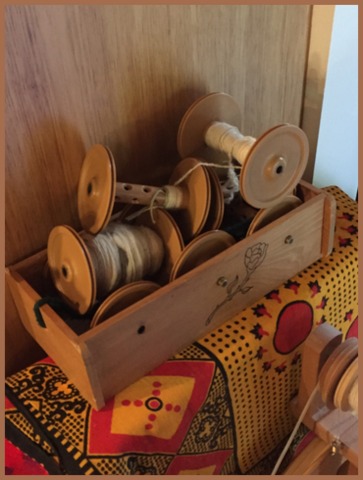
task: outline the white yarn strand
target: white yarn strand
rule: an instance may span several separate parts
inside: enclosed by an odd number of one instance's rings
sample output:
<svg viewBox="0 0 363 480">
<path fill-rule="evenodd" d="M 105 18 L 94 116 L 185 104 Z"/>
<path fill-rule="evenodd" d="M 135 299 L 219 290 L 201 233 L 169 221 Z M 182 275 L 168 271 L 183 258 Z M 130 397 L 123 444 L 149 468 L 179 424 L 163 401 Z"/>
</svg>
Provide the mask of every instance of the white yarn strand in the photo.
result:
<svg viewBox="0 0 363 480">
<path fill-rule="evenodd" d="M 119 285 L 133 282 L 141 279 L 147 275 L 151 275 L 157 272 L 161 266 L 164 254 L 164 249 L 162 240 L 154 231 L 147 227 L 122 224 L 111 222 L 104 231 L 93 237 L 86 239 L 86 243 L 89 249 L 96 274 L 98 296 L 103 296 L 110 292 Z"/>
</svg>

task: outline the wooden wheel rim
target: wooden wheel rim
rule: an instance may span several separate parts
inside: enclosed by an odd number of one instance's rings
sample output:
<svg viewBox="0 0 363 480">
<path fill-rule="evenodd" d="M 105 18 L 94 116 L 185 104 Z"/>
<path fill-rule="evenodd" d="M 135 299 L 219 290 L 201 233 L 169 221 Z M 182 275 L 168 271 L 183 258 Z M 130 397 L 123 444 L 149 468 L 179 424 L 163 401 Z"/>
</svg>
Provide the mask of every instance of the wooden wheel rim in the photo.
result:
<svg viewBox="0 0 363 480">
<path fill-rule="evenodd" d="M 135 223 L 139 225 L 144 225 L 154 230 L 159 235 L 163 242 L 164 246 L 164 258 L 163 263 L 159 271 L 155 275 L 155 279 L 159 282 L 163 284 L 168 282 L 172 268 L 180 256 L 185 246 L 183 238 L 178 225 L 170 213 L 162 208 L 156 208 L 153 210 L 153 214 L 155 221 L 155 225 L 152 220 L 150 212 L 145 212 L 135 219 Z"/>
<path fill-rule="evenodd" d="M 277 204 L 269 208 L 264 209 L 260 209 L 254 217 L 247 231 L 247 236 L 248 236 L 259 230 L 273 221 L 279 218 L 302 204 L 302 200 L 294 195 L 289 195 L 284 198 Z"/>
<path fill-rule="evenodd" d="M 106 320 L 115 314 L 121 311 L 159 289 L 161 286 L 154 282 L 141 280 L 123 286 L 115 291 L 104 300 L 98 308 L 93 317 L 89 328 L 93 328 Z"/>
<path fill-rule="evenodd" d="M 209 212 L 211 200 L 211 188 L 209 175 L 205 167 L 201 165 L 189 174 L 183 181 L 177 185 L 183 189 L 183 194 L 187 199 L 187 204 L 185 208 L 175 211 L 173 215 L 176 219 L 183 237 L 186 242 L 200 233 L 204 226 Z M 170 178 L 169 182 L 171 185 L 176 182 L 191 169 L 201 162 L 197 159 L 192 157 L 187 157 L 179 162 L 175 168 Z"/>
<path fill-rule="evenodd" d="M 241 121 L 241 115 L 239 107 L 235 100 L 230 95 L 220 92 L 215 92 L 206 95 L 196 100 L 189 108 L 184 115 L 180 123 L 177 136 L 177 146 L 179 154 L 183 158 L 195 154 L 202 148 L 206 146 L 204 138 L 205 133 L 211 123 L 216 121 L 228 123 L 240 129 Z"/>
<path fill-rule="evenodd" d="M 346 370 L 339 382 L 336 388 L 334 396 L 334 405 L 342 411 L 346 411 L 350 410 L 351 406 L 349 402 L 349 393 L 353 385 L 358 377 L 358 357 L 356 357 Z"/>
<path fill-rule="evenodd" d="M 84 230 L 93 234 L 99 233 L 109 222 L 112 212 L 115 199 L 116 177 L 116 172 L 115 163 L 112 154 L 108 148 L 102 145 L 96 144 L 87 153 L 82 166 L 78 188 L 77 200 L 78 202 L 78 212 L 81 223 Z"/>
<path fill-rule="evenodd" d="M 218 176 L 213 168 L 207 168 L 207 170 L 209 177 L 211 189 L 211 199 L 209 212 L 204 226 L 204 230 L 218 230 L 223 220 L 224 212 L 224 199 L 223 192 L 220 185 Z"/>
<path fill-rule="evenodd" d="M 324 403 L 331 409 L 335 407 L 334 402 L 334 397 L 337 386 L 347 368 L 358 354 L 358 345 L 356 337 L 353 337 L 348 339 L 337 347 L 323 366 L 319 375 L 320 392 Z"/>
<path fill-rule="evenodd" d="M 213 257 L 227 248 L 235 244 L 235 240 L 231 235 L 224 231 L 220 230 L 212 230 L 214 231 L 205 232 L 194 239 L 186 246 L 172 270 L 170 278 L 170 281 L 172 281 Z"/>
<path fill-rule="evenodd" d="M 94 303 L 96 298 L 96 277 L 95 272 L 89 252 L 85 243 L 78 233 L 69 226 L 62 225 L 53 228 L 49 235 L 47 249 L 48 262 L 51 276 L 56 287 L 61 295 L 70 306 L 81 314 L 86 313 Z"/>
<path fill-rule="evenodd" d="M 276 204 L 285 196 L 292 193 L 304 173 L 307 163 L 309 151 L 308 140 L 305 133 L 297 126 L 286 124 L 273 127 L 258 138 L 251 148 L 243 165 L 240 176 L 240 193 L 247 203 L 257 208 L 269 208 Z"/>
</svg>

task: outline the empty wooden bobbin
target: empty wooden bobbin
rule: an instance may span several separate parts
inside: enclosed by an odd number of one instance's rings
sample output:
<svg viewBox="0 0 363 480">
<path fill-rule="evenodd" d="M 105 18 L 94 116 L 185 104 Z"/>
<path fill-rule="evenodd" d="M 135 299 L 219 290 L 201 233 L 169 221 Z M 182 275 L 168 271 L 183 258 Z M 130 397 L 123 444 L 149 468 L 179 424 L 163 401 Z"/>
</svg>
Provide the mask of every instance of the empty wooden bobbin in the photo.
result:
<svg viewBox="0 0 363 480">
<path fill-rule="evenodd" d="M 177 142 L 179 154 L 183 157 L 196 154 L 207 146 L 230 155 L 241 164 L 240 185 L 240 193 L 247 203 L 257 208 L 267 208 L 274 205 L 286 195 L 292 192 L 300 180 L 307 165 L 309 149 L 308 140 L 305 133 L 297 126 L 286 124 L 278 125 L 270 129 L 257 139 L 242 135 L 238 130 L 241 123 L 241 116 L 239 108 L 234 99 L 228 94 L 216 92 L 202 97 L 193 103 L 182 118 L 178 132 Z"/>
<path fill-rule="evenodd" d="M 92 328 L 102 323 L 117 313 L 125 309 L 131 305 L 144 298 L 159 289 L 161 287 L 157 283 L 149 281 L 141 280 L 122 286 L 106 298 L 100 305 L 93 316 L 90 326 Z"/>
<path fill-rule="evenodd" d="M 130 204 L 149 205 L 153 202 L 155 206 L 173 209 L 178 209 L 182 212 L 180 216 L 180 227 L 185 238 L 189 239 L 199 234 L 205 223 L 209 211 L 211 200 L 210 176 L 203 166 L 196 168 L 182 181 L 177 186 L 171 185 L 160 187 L 117 182 L 115 162 L 112 154 L 107 147 L 97 144 L 88 151 L 82 166 L 78 187 L 78 212 L 81 223 L 84 230 L 93 234 L 97 234 L 108 224 L 115 202 Z M 170 182 L 175 182 L 199 163 L 197 159 L 190 157 L 180 161 L 174 170 Z"/>
<path fill-rule="evenodd" d="M 236 243 L 234 239 L 230 234 L 221 230 L 213 230 L 204 233 L 195 238 L 187 245 L 174 265 L 170 277 L 170 281 L 172 281 L 208 260 Z"/>
<path fill-rule="evenodd" d="M 222 226 L 223 229 L 234 236 L 236 240 L 240 240 L 252 234 L 301 205 L 302 201 L 300 198 L 294 195 L 288 195 L 271 207 L 262 209 L 257 209 L 251 206 L 244 201 L 241 196 L 235 197 L 230 206 L 225 210 L 229 213 L 226 213 L 225 222 Z"/>
<path fill-rule="evenodd" d="M 358 343 L 357 338 L 351 337 L 337 347 L 333 352 L 321 369 L 319 376 L 319 388 L 323 402 L 329 409 L 337 408 L 334 399 L 338 385 L 342 378 L 358 355 Z M 354 377 L 352 383 L 348 382 L 348 387 L 353 385 Z"/>
</svg>

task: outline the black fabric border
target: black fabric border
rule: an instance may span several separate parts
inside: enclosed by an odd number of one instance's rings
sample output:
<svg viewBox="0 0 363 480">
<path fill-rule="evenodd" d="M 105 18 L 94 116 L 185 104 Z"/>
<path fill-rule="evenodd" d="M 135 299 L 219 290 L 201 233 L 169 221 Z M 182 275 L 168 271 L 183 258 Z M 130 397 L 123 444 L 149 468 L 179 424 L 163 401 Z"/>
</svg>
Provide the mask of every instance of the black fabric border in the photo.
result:
<svg viewBox="0 0 363 480">
<path fill-rule="evenodd" d="M 94 470 L 92 475 L 98 475 L 100 474 L 97 469 L 82 452 L 78 459 L 76 460 L 67 452 L 66 448 L 70 445 L 73 445 L 68 441 L 62 445 L 62 440 L 66 439 L 61 433 L 58 438 L 55 438 L 48 427 L 51 427 L 48 421 L 43 418 L 43 422 L 39 422 L 34 416 L 30 408 L 26 405 L 14 394 L 9 386 L 5 384 L 5 391 L 6 395 L 9 399 L 31 424 L 36 432 L 43 440 L 47 442 L 58 456 L 60 460 L 60 464 L 59 467 L 61 475 L 83 475 L 91 466 Z M 82 467 L 78 464 L 85 459 L 88 463 Z M 20 448 L 23 448 L 16 443 L 12 442 Z M 58 432 L 58 430 L 54 428 L 54 432 Z M 80 451 L 75 448 L 74 448 L 75 451 Z M 24 453 L 28 453 L 25 449 Z M 16 430 L 21 433 L 17 428 Z"/>
<path fill-rule="evenodd" d="M 225 370 L 222 363 L 220 361 L 215 355 L 215 354 L 205 347 L 198 342 L 193 342 L 194 345 L 208 355 L 215 363 L 221 372 L 225 382 L 228 401 L 232 417 L 233 426 L 235 425 L 233 405 L 230 394 L 228 386 L 228 378 Z M 234 454 L 236 467 L 236 472 L 233 473 L 237 475 L 242 475 L 242 473 L 239 466 L 237 450 L 237 446 L 236 429 L 233 427 L 234 450 Z"/>
<path fill-rule="evenodd" d="M 40 446 L 33 442 L 16 427 L 9 419 L 5 419 L 5 438 L 10 441 L 13 445 L 17 447 L 23 452 L 31 458 L 43 466 L 49 475 L 62 475 L 64 474 L 55 460 L 48 455 Z"/>
</svg>

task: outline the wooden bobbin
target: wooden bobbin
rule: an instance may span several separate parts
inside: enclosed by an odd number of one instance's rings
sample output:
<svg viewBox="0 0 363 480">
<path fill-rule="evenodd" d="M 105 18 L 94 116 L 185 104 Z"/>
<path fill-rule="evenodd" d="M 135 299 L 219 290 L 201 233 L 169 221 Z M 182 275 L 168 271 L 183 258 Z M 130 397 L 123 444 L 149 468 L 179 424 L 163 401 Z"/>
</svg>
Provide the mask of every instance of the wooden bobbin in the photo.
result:
<svg viewBox="0 0 363 480">
<path fill-rule="evenodd" d="M 97 278 L 95 269 L 90 251 L 86 244 L 85 239 L 72 228 L 66 225 L 61 225 L 53 228 L 49 234 L 47 248 L 48 263 L 51 277 L 57 290 L 66 303 L 81 315 L 86 314 L 95 303 L 97 298 Z M 92 237 L 86 233 L 84 238 Z"/>
<path fill-rule="evenodd" d="M 242 166 L 240 177 L 240 193 L 247 203 L 257 208 L 267 208 L 274 205 L 285 196 L 293 191 L 300 180 L 307 164 L 309 149 L 307 137 L 301 129 L 293 125 L 283 124 L 272 128 L 254 141 L 244 159 L 235 158 Z M 241 116 L 238 106 L 232 97 L 224 93 L 218 93 L 209 94 L 195 101 L 187 111 L 183 117 L 179 127 L 177 141 L 179 154 L 183 157 L 194 154 L 206 147 L 219 148 L 209 140 L 208 130 L 214 126 L 225 124 L 239 128 L 241 121 Z M 228 137 L 227 130 L 224 134 Z"/>
<path fill-rule="evenodd" d="M 262 209 L 259 210 L 254 217 L 247 231 L 247 236 L 251 235 L 265 226 L 301 205 L 303 200 L 293 195 L 287 195 L 276 204 L 268 208 Z"/>
<path fill-rule="evenodd" d="M 164 247 L 164 259 L 161 267 L 154 277 L 157 282 L 162 285 L 166 284 L 169 280 L 171 271 L 175 263 L 180 256 L 185 246 L 184 240 L 177 223 L 169 212 L 160 208 L 153 209 L 153 218 L 151 217 L 150 212 L 143 212 L 140 216 L 136 217 L 134 223 L 137 225 L 144 225 L 154 230 L 159 236 L 162 239 Z"/>
<path fill-rule="evenodd" d="M 95 304 L 97 287 L 96 282 L 96 275 L 91 256 L 85 242 L 82 238 L 75 230 L 63 224 L 52 229 L 48 238 L 47 252 L 48 256 L 48 263 L 52 279 L 58 291 L 67 304 L 81 314 L 85 313 Z"/>
<path fill-rule="evenodd" d="M 151 186 L 117 182 L 115 162 L 112 154 L 107 147 L 97 144 L 88 151 L 82 166 L 78 188 L 78 211 L 81 223 L 84 230 L 93 234 L 99 233 L 109 222 L 115 202 L 130 204 L 149 205 L 155 199 L 155 206 L 165 207 L 166 195 L 164 188 L 172 190 L 179 198 L 179 203 L 176 207 L 182 212 L 180 228 L 187 239 L 194 237 L 202 230 L 209 211 L 211 200 L 209 174 L 203 166 L 199 166 L 192 172 L 177 186 L 170 185 L 162 188 Z M 197 159 L 190 157 L 182 160 L 176 167 L 171 178 L 171 182 L 176 181 L 199 163 Z M 162 189 L 159 196 L 154 195 Z"/>
<path fill-rule="evenodd" d="M 357 338 L 351 337 L 337 347 L 323 366 L 319 375 L 319 387 L 322 399 L 326 406 L 331 409 L 336 408 L 334 401 L 334 396 L 338 385 L 342 377 L 353 361 L 358 355 L 358 343 Z"/>
<path fill-rule="evenodd" d="M 234 239 L 230 234 L 221 230 L 212 230 L 204 233 L 195 238 L 187 245 L 174 265 L 170 277 L 170 281 L 172 281 L 208 260 L 236 243 Z"/>
<path fill-rule="evenodd" d="M 123 286 L 115 291 L 104 300 L 98 308 L 93 317 L 89 328 L 93 328 L 124 309 L 149 295 L 159 289 L 161 287 L 157 283 L 149 281 L 141 280 Z"/>
<path fill-rule="evenodd" d="M 352 406 L 350 402 L 350 393 L 354 384 L 358 378 L 358 355 L 348 367 L 341 378 L 335 390 L 333 402 L 336 407 L 343 411 L 348 411 L 352 409 Z"/>
</svg>

